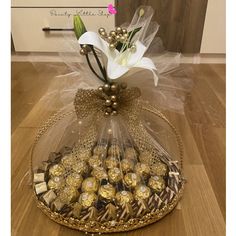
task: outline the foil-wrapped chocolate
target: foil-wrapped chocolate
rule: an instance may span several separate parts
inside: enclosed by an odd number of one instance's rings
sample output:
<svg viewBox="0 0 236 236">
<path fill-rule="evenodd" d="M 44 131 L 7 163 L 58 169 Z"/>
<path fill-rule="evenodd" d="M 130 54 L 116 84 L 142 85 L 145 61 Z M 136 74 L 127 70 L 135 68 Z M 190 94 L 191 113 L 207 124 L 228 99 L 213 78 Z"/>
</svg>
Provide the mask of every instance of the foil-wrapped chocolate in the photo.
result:
<svg viewBox="0 0 236 236">
<path fill-rule="evenodd" d="M 153 173 L 158 176 L 165 176 L 167 173 L 167 165 L 161 162 L 156 162 L 158 163 L 153 164 L 151 167 Z"/>
<path fill-rule="evenodd" d="M 133 171 L 134 167 L 134 161 L 130 159 L 124 159 L 121 161 L 121 165 L 122 171 L 126 172 Z"/>
<path fill-rule="evenodd" d="M 82 192 L 79 198 L 79 202 L 82 206 L 84 208 L 88 208 L 92 206 L 97 200 L 97 195 L 93 192 L 84 192 L 83 194 Z"/>
<path fill-rule="evenodd" d="M 35 184 L 35 191 L 37 195 L 38 195 L 47 191 L 48 189 L 47 190 L 47 186 L 46 182 L 42 182 L 42 183 Z"/>
<path fill-rule="evenodd" d="M 65 169 L 63 165 L 59 164 L 56 164 L 52 166 L 49 170 L 50 177 L 51 176 L 60 176 L 64 174 L 65 173 Z"/>
<path fill-rule="evenodd" d="M 108 169 L 110 169 L 114 168 L 118 166 L 119 162 L 116 157 L 113 156 L 109 156 L 107 159 L 106 157 L 105 164 Z"/>
<path fill-rule="evenodd" d="M 116 196 L 116 200 L 119 205 L 123 205 L 129 203 L 129 204 L 133 202 L 134 199 L 132 193 L 128 191 L 122 190 L 124 191 L 117 192 L 115 198 Z"/>
<path fill-rule="evenodd" d="M 55 201 L 52 202 L 52 206 L 53 210 L 55 208 L 56 211 L 60 211 L 65 205 L 66 204 L 59 199 L 61 198 L 56 198 Z"/>
<path fill-rule="evenodd" d="M 100 156 L 105 157 L 107 153 L 107 149 L 106 146 L 100 145 L 99 145 L 95 147 L 93 151 L 93 154 L 96 155 Z"/>
<path fill-rule="evenodd" d="M 81 162 L 76 162 L 72 167 L 73 170 L 77 173 L 82 175 L 87 173 L 89 169 L 88 166 L 85 161 L 79 161 Z"/>
<path fill-rule="evenodd" d="M 87 150 L 80 150 L 80 151 L 77 155 L 78 159 L 81 161 L 88 161 L 91 156 L 91 152 Z"/>
<path fill-rule="evenodd" d="M 143 177 L 147 177 L 150 173 L 150 169 L 149 165 L 145 163 L 140 163 L 140 162 L 136 164 L 135 167 L 135 172 L 139 175 Z"/>
<path fill-rule="evenodd" d="M 125 150 L 124 154 L 124 158 L 126 159 L 135 160 L 137 159 L 137 153 L 135 149 L 131 147 L 127 147 Z"/>
<path fill-rule="evenodd" d="M 151 193 L 151 192 L 150 188 L 145 185 L 138 185 L 135 189 L 134 196 L 136 200 L 144 200 L 150 197 Z"/>
<path fill-rule="evenodd" d="M 68 176 L 66 179 L 66 184 L 73 187 L 77 188 L 81 188 L 80 187 L 82 183 L 83 179 L 81 175 L 77 173 L 73 173 L 69 175 Z"/>
<path fill-rule="evenodd" d="M 75 201 L 78 198 L 79 194 L 76 188 L 70 186 L 66 186 L 59 194 L 58 196 L 61 201 L 62 202 L 66 204 L 68 204 Z"/>
<path fill-rule="evenodd" d="M 61 160 L 62 163 L 65 168 L 70 168 L 76 163 L 75 156 L 74 158 L 72 154 L 67 154 L 69 155 L 64 156 Z"/>
<path fill-rule="evenodd" d="M 135 173 L 127 173 L 124 177 L 124 181 L 127 187 L 135 187 L 139 184 L 141 180 L 140 176 Z"/>
<path fill-rule="evenodd" d="M 98 189 L 98 194 L 103 198 L 107 200 L 111 200 L 115 198 L 116 191 L 114 187 L 110 184 L 108 184 L 100 186 L 99 191 Z"/>
<path fill-rule="evenodd" d="M 98 167 L 102 165 L 102 160 L 98 155 L 94 155 L 90 158 L 89 158 L 88 162 L 90 166 L 90 167 L 94 168 Z"/>
<path fill-rule="evenodd" d="M 34 173 L 33 183 L 34 182 L 35 183 L 44 182 L 45 180 L 45 173 Z"/>
<path fill-rule="evenodd" d="M 49 179 L 48 183 L 48 187 L 53 190 L 57 190 L 63 188 L 65 184 L 65 181 L 63 177 L 51 177 L 53 178 Z"/>
<path fill-rule="evenodd" d="M 50 190 L 43 195 L 43 199 L 46 203 L 48 206 L 49 206 L 51 202 L 52 202 L 56 199 L 57 195 L 55 194 L 53 190 Z"/>
<path fill-rule="evenodd" d="M 111 183 L 115 183 L 119 182 L 122 178 L 122 174 L 119 168 L 112 168 L 114 169 L 110 169 L 108 172 L 108 176 L 109 180 Z"/>
<path fill-rule="evenodd" d="M 149 178 L 148 185 L 149 187 L 156 192 L 158 192 L 158 193 L 165 189 L 165 179 L 164 181 L 163 177 L 159 176 L 152 176 Z"/>
<path fill-rule="evenodd" d="M 100 181 L 102 181 L 104 179 L 108 179 L 108 175 L 106 171 L 103 167 L 98 167 L 94 169 L 93 169 L 91 173 L 92 176 L 96 178 Z"/>
<path fill-rule="evenodd" d="M 89 177 L 85 179 L 82 183 L 82 191 L 85 192 L 96 192 L 98 189 L 99 185 L 97 179 L 94 177 Z"/>
<path fill-rule="evenodd" d="M 115 156 L 120 156 L 121 154 L 121 150 L 119 146 L 120 145 L 114 144 L 113 144 L 109 147 L 108 151 L 108 155 Z"/>
</svg>

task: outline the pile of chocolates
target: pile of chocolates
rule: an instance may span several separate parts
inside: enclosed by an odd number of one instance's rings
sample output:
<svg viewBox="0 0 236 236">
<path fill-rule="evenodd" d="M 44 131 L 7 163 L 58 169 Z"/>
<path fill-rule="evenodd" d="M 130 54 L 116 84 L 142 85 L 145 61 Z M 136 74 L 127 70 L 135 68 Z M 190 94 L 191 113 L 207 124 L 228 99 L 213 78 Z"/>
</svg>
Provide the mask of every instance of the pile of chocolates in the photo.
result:
<svg viewBox="0 0 236 236">
<path fill-rule="evenodd" d="M 119 145 L 114 142 L 107 146 L 103 145 L 96 145 L 91 151 L 83 150 L 75 154 L 71 148 L 65 147 L 58 153 L 51 153 L 48 160 L 43 163 L 34 174 L 34 187 L 37 198 L 53 211 L 61 214 L 66 217 L 71 217 L 82 220 L 96 220 L 101 222 L 121 219 L 126 220 L 132 217 L 141 215 L 147 211 L 151 196 L 159 194 L 167 187 L 167 181 L 168 169 L 167 165 L 160 161 L 156 162 L 154 165 L 150 166 L 151 153 L 146 151 L 139 153 L 132 145 L 121 149 Z M 140 205 L 143 209 L 140 212 Z"/>
</svg>

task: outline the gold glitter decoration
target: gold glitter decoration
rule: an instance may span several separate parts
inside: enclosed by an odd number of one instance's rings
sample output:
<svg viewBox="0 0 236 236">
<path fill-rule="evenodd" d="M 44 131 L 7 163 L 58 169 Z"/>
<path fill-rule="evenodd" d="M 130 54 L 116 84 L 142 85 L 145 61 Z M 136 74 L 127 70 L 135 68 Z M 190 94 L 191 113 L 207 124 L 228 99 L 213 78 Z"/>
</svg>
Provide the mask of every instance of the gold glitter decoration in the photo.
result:
<svg viewBox="0 0 236 236">
<path fill-rule="evenodd" d="M 108 177 L 110 182 L 115 183 L 119 182 L 122 178 L 122 174 L 119 168 L 112 168 L 114 169 L 110 169 L 108 172 Z"/>
<path fill-rule="evenodd" d="M 50 179 L 49 179 L 48 183 L 48 187 L 53 190 L 57 190 L 63 188 L 65 184 L 64 178 L 62 177 L 54 177 Z"/>
<path fill-rule="evenodd" d="M 73 187 L 80 188 L 80 187 L 82 183 L 83 179 L 81 175 L 77 173 L 73 173 L 66 178 L 66 182 L 69 186 Z"/>
<path fill-rule="evenodd" d="M 147 177 L 150 173 L 150 168 L 148 164 L 142 163 L 137 163 L 135 166 L 135 172 L 139 175 L 143 177 Z"/>
<path fill-rule="evenodd" d="M 112 156 L 120 156 L 121 152 L 119 145 L 115 144 L 113 144 L 109 147 L 108 152 L 108 154 Z"/>
<path fill-rule="evenodd" d="M 78 198 L 79 194 L 79 193 L 76 188 L 68 186 L 66 187 L 60 192 L 58 197 L 63 203 L 68 204 L 74 201 Z"/>
<path fill-rule="evenodd" d="M 159 162 L 155 163 L 154 165 L 152 165 L 151 169 L 154 174 L 160 176 L 165 176 L 167 172 L 167 168 L 166 164 L 165 164 L 161 162 Z"/>
<path fill-rule="evenodd" d="M 88 208 L 92 206 L 97 200 L 97 195 L 95 193 L 91 192 L 84 192 L 83 194 L 82 192 L 79 198 L 79 202 L 84 208 Z"/>
<path fill-rule="evenodd" d="M 160 192 L 165 189 L 165 182 L 163 178 L 164 177 L 158 176 L 152 176 L 149 178 L 148 185 L 148 186 L 152 188 L 155 192 Z"/>
<path fill-rule="evenodd" d="M 149 198 L 151 194 L 151 192 L 150 188 L 145 185 L 140 185 L 136 187 L 135 190 L 134 196 L 136 200 L 140 200 L 138 199 L 144 200 Z"/>
<path fill-rule="evenodd" d="M 111 169 L 117 167 L 119 163 L 116 157 L 110 156 L 105 160 L 106 167 L 109 169 Z"/>
<path fill-rule="evenodd" d="M 82 191 L 85 192 L 95 192 L 97 191 L 99 186 L 98 183 L 97 179 L 94 177 L 89 177 L 85 179 L 82 183 Z"/>
<path fill-rule="evenodd" d="M 128 173 L 124 176 L 124 180 L 125 184 L 129 187 L 136 187 L 137 185 L 138 184 L 139 184 L 141 180 L 140 176 L 135 173 Z"/>
<path fill-rule="evenodd" d="M 132 193 L 128 191 L 122 190 L 124 191 L 117 192 L 116 196 L 116 200 L 119 205 L 127 204 L 128 203 L 132 203 L 134 199 Z"/>
<path fill-rule="evenodd" d="M 87 173 L 88 171 L 88 164 L 87 166 L 86 162 L 82 161 L 78 162 L 75 162 L 77 163 L 73 165 L 72 168 L 75 172 L 82 175 Z"/>
<path fill-rule="evenodd" d="M 65 173 L 65 169 L 62 165 L 58 164 L 56 164 L 49 169 L 49 174 L 52 176 L 60 176 L 64 174 Z"/>
<path fill-rule="evenodd" d="M 103 198 L 109 200 L 111 200 L 115 198 L 115 195 L 116 191 L 114 187 L 110 184 L 108 184 L 100 186 L 99 191 L 98 189 L 98 194 Z"/>
<path fill-rule="evenodd" d="M 124 159 L 121 161 L 121 165 L 122 171 L 126 172 L 133 171 L 134 167 L 134 161 L 129 159 Z"/>
<path fill-rule="evenodd" d="M 65 168 L 71 168 L 76 162 L 75 158 L 71 155 L 73 154 L 69 154 L 69 155 L 64 156 L 61 160 L 62 163 Z"/>
<path fill-rule="evenodd" d="M 127 159 L 136 160 L 137 156 L 137 153 L 135 149 L 131 147 L 125 149 L 124 158 Z"/>
<path fill-rule="evenodd" d="M 102 161 L 100 157 L 97 155 L 93 155 L 88 161 L 89 165 L 93 168 L 95 168 L 102 165 Z"/>
<path fill-rule="evenodd" d="M 96 168 L 92 170 L 91 175 L 101 181 L 103 179 L 108 179 L 108 176 L 106 170 L 102 167 L 96 167 Z"/>
</svg>

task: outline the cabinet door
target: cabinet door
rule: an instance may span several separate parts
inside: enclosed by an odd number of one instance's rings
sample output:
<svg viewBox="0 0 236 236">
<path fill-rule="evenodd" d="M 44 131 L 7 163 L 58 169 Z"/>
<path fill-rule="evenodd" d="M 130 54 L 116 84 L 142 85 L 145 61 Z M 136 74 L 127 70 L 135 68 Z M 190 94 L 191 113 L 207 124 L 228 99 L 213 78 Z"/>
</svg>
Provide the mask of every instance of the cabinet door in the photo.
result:
<svg viewBox="0 0 236 236">
<path fill-rule="evenodd" d="M 158 34 L 162 39 L 164 44 L 167 50 L 185 53 L 199 53 L 200 51 L 202 37 L 204 24 L 207 5 L 207 0 L 127 0 L 123 1 L 117 0 L 116 4 L 118 11 L 116 17 L 116 21 L 117 25 L 130 21 L 134 13 L 136 8 L 141 5 L 150 5 L 156 10 L 153 20 L 157 21 L 161 25 Z"/>
</svg>

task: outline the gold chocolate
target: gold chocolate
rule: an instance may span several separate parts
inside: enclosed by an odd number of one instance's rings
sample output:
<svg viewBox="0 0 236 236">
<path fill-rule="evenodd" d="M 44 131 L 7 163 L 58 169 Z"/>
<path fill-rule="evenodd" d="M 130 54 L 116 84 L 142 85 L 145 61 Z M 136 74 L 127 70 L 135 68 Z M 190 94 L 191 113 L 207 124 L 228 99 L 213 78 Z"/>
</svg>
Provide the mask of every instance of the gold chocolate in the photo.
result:
<svg viewBox="0 0 236 236">
<path fill-rule="evenodd" d="M 69 155 L 64 156 L 61 160 L 62 163 L 65 168 L 71 168 L 76 162 L 75 157 L 72 156 L 72 154 L 67 154 Z"/>
<path fill-rule="evenodd" d="M 98 183 L 97 179 L 94 177 L 89 177 L 85 179 L 82 183 L 82 191 L 85 192 L 95 192 L 97 191 L 99 186 Z"/>
<path fill-rule="evenodd" d="M 34 177 L 33 182 L 35 183 L 44 182 L 45 180 L 45 173 L 34 173 Z"/>
<path fill-rule="evenodd" d="M 52 176 L 60 176 L 64 174 L 65 173 L 65 169 L 62 165 L 58 164 L 56 164 L 49 169 L 49 174 Z"/>
<path fill-rule="evenodd" d="M 110 182 L 115 183 L 119 182 L 122 178 L 122 174 L 119 168 L 112 168 L 114 169 L 110 169 L 108 172 L 108 177 Z"/>
<path fill-rule="evenodd" d="M 101 166 L 102 162 L 101 158 L 97 155 L 93 155 L 88 161 L 89 165 L 93 168 L 95 168 L 99 166 Z"/>
<path fill-rule="evenodd" d="M 78 154 L 78 159 L 81 161 L 88 161 L 91 156 L 91 152 L 87 150 L 83 150 L 79 152 L 81 153 Z"/>
<path fill-rule="evenodd" d="M 107 152 L 107 150 L 105 146 L 104 146 L 99 145 L 95 147 L 93 151 L 93 154 L 96 155 L 105 157 Z"/>
<path fill-rule="evenodd" d="M 117 192 L 116 196 L 116 200 L 119 205 L 127 204 L 128 203 L 132 203 L 134 199 L 133 200 L 133 196 L 131 192 L 123 190 L 124 191 Z"/>
<path fill-rule="evenodd" d="M 142 163 L 145 163 L 150 165 L 153 158 L 151 153 L 147 151 L 144 151 L 140 153 L 139 158 Z"/>
<path fill-rule="evenodd" d="M 64 187 L 65 183 L 64 178 L 60 177 L 55 177 L 51 178 L 48 182 L 48 186 L 50 189 L 57 190 L 63 187 Z"/>
<path fill-rule="evenodd" d="M 77 199 L 79 194 L 76 188 L 68 186 L 69 187 L 65 187 L 61 192 L 60 191 L 59 198 L 61 201 L 62 202 L 66 204 L 68 204 L 76 200 Z"/>
<path fill-rule="evenodd" d="M 136 160 L 137 158 L 137 153 L 135 149 L 131 147 L 125 149 L 124 158 L 127 159 Z"/>
<path fill-rule="evenodd" d="M 137 185 L 138 184 L 139 184 L 141 180 L 140 176 L 135 173 L 128 173 L 124 176 L 124 180 L 125 184 L 129 187 L 136 187 Z"/>
<path fill-rule="evenodd" d="M 98 167 L 94 169 L 93 169 L 91 173 L 92 176 L 97 178 L 97 179 L 101 181 L 103 179 L 107 179 L 108 177 L 106 170 L 102 167 Z"/>
<path fill-rule="evenodd" d="M 97 200 L 97 195 L 95 193 L 91 192 L 84 192 L 83 194 L 82 192 L 79 198 L 79 202 L 84 208 L 88 208 L 92 206 Z"/>
<path fill-rule="evenodd" d="M 134 196 L 136 200 L 144 200 L 150 197 L 151 193 L 151 192 L 150 188 L 145 185 L 140 185 L 136 187 L 135 190 Z"/>
<path fill-rule="evenodd" d="M 117 144 L 113 144 L 109 147 L 108 152 L 108 154 L 112 156 L 120 156 L 121 155 L 121 151 L 119 146 Z"/>
<path fill-rule="evenodd" d="M 165 182 L 163 178 L 164 177 L 158 176 L 153 176 L 151 177 L 150 177 L 148 182 L 148 186 L 156 192 L 162 192 L 160 191 L 164 190 L 165 186 Z"/>
<path fill-rule="evenodd" d="M 109 200 L 111 200 L 115 198 L 115 195 L 116 191 L 114 187 L 110 184 L 108 184 L 100 186 L 99 191 L 98 189 L 98 194 L 103 198 Z"/>
<path fill-rule="evenodd" d="M 153 173 L 158 176 L 165 176 L 167 172 L 167 168 L 166 164 L 165 164 L 161 162 L 157 162 L 159 163 L 155 163 L 154 166 L 153 164 L 151 168 Z"/>
<path fill-rule="evenodd" d="M 109 169 L 111 169 L 117 167 L 119 163 L 116 157 L 110 156 L 105 160 L 106 167 Z"/>
<path fill-rule="evenodd" d="M 134 167 L 134 163 L 133 160 L 129 159 L 123 159 L 121 162 L 121 167 L 124 172 L 126 172 L 133 171 Z"/>
<path fill-rule="evenodd" d="M 53 191 L 54 190 L 49 190 L 48 192 L 43 195 L 43 198 L 47 205 L 49 206 L 51 202 L 55 200 L 57 196 L 56 195 Z"/>
<path fill-rule="evenodd" d="M 77 173 L 73 173 L 66 178 L 66 183 L 70 186 L 78 188 L 80 188 L 80 187 L 82 183 L 83 179 L 81 175 Z"/>
<path fill-rule="evenodd" d="M 75 204 L 74 202 L 73 209 L 72 213 L 74 217 L 79 218 L 82 210 L 82 205 L 80 203 L 76 202 Z"/>
<path fill-rule="evenodd" d="M 142 163 L 137 163 L 135 166 L 135 172 L 141 176 L 146 177 L 150 174 L 150 168 L 148 164 Z"/>
<path fill-rule="evenodd" d="M 35 190 L 37 195 L 43 193 L 47 191 L 47 186 L 46 182 L 42 182 L 42 183 L 35 184 Z"/>
<path fill-rule="evenodd" d="M 87 173 L 88 171 L 88 164 L 87 166 L 86 162 L 82 161 L 78 162 L 76 162 L 72 167 L 73 170 L 77 173 L 82 175 Z"/>
</svg>

